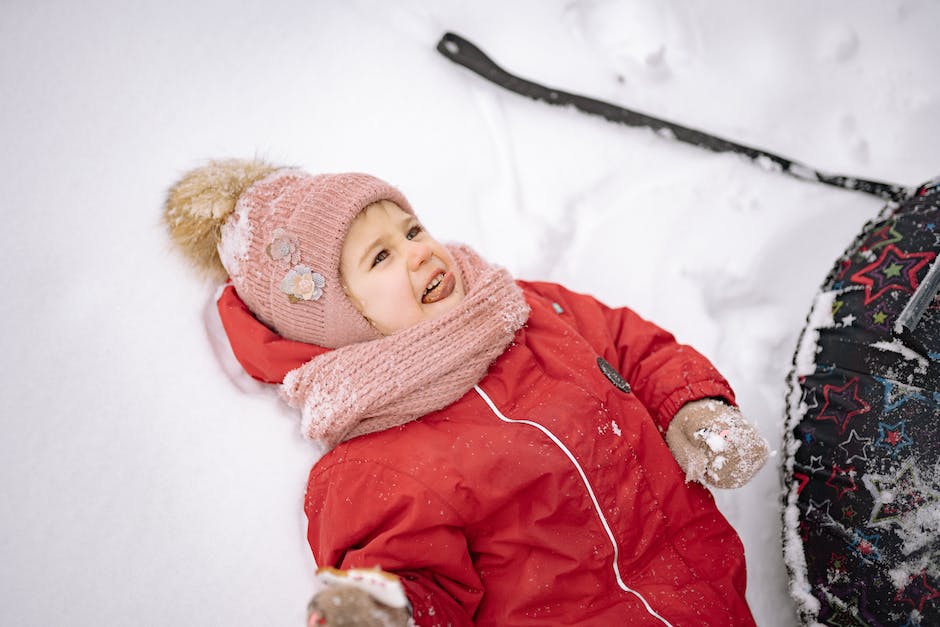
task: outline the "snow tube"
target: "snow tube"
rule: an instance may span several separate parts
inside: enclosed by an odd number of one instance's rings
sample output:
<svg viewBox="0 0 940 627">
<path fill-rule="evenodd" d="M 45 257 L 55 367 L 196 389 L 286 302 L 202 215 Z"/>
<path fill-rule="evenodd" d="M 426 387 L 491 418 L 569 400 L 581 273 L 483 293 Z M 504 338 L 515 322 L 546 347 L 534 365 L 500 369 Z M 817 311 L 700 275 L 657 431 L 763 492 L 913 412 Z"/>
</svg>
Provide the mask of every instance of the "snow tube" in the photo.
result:
<svg viewBox="0 0 940 627">
<path fill-rule="evenodd" d="M 870 222 L 837 262 L 818 293 L 796 351 L 789 380 L 784 475 L 784 549 L 792 593 L 805 624 L 854 625 L 940 625 L 940 296 L 940 177 L 921 187 L 903 202 L 891 204 Z"/>
</svg>

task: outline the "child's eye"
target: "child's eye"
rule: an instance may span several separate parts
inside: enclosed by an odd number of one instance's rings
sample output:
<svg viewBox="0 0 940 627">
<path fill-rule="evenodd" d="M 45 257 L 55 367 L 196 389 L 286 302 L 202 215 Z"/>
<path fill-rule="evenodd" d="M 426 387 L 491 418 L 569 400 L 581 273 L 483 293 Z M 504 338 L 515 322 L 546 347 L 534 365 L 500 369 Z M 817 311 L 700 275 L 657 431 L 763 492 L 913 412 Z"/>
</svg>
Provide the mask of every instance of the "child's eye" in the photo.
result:
<svg viewBox="0 0 940 627">
<path fill-rule="evenodd" d="M 375 266 L 386 258 L 388 257 L 388 251 L 383 249 L 376 255 L 370 267 L 374 267 Z"/>
<path fill-rule="evenodd" d="M 414 239 L 417 235 L 421 233 L 423 229 L 420 225 L 414 225 L 407 232 L 406 236 L 408 240 Z"/>
</svg>

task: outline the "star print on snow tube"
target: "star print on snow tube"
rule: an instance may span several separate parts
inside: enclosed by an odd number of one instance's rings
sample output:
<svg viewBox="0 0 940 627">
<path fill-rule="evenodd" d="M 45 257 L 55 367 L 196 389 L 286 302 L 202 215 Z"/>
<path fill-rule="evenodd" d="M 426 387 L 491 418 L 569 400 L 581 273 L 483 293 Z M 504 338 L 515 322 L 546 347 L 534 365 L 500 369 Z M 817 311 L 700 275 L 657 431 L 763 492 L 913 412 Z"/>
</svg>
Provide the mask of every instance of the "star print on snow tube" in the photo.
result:
<svg viewBox="0 0 940 627">
<path fill-rule="evenodd" d="M 940 183 L 938 179 L 919 188 L 909 199 L 886 208 L 876 220 L 870 221 L 834 267 L 818 294 L 798 346 L 789 382 L 786 431 L 784 549 L 794 597 L 805 624 L 848 625 L 940 625 L 940 294 Z"/>
</svg>

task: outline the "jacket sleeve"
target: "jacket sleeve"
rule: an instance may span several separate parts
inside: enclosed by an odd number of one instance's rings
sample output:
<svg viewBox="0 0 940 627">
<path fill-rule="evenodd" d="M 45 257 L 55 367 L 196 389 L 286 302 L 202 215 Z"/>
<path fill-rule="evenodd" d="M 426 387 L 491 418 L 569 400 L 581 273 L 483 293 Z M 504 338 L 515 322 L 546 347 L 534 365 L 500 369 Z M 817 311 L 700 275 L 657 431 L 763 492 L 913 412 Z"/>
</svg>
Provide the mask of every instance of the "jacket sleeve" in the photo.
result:
<svg viewBox="0 0 940 627">
<path fill-rule="evenodd" d="M 707 359 L 692 347 L 678 343 L 672 334 L 641 317 L 627 307 L 611 308 L 590 296 L 573 292 L 557 284 L 521 282 L 523 286 L 551 303 L 558 303 L 563 311 L 559 315 L 567 318 L 581 336 L 586 338 L 598 354 L 614 366 L 629 383 L 633 393 L 650 412 L 664 433 L 677 412 L 685 403 L 710 397 L 719 398 L 730 404 L 735 405 L 734 393 L 725 379 Z"/>
<path fill-rule="evenodd" d="M 318 565 L 343 569 L 379 567 L 400 577 L 412 607 L 415 623 L 419 626 L 451 625 L 457 627 L 473 625 L 472 617 L 483 595 L 482 582 L 473 565 L 459 515 L 450 505 L 417 479 L 390 468 L 371 462 L 348 458 L 323 468 L 320 463 L 311 470 L 305 505 L 308 522 L 308 539 Z"/>
</svg>

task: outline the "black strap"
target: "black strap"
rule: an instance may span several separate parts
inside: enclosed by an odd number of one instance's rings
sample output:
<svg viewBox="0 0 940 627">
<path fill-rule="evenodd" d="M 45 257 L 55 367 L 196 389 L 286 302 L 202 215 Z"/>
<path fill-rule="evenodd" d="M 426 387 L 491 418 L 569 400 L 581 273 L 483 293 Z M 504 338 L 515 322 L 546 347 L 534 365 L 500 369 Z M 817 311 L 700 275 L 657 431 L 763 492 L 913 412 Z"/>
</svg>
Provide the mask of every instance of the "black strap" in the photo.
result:
<svg viewBox="0 0 940 627">
<path fill-rule="evenodd" d="M 724 139 L 671 122 L 598 100 L 547 87 L 516 76 L 502 69 L 473 44 L 455 33 L 447 32 L 437 45 L 437 50 L 452 61 L 469 69 L 490 81 L 512 92 L 554 105 L 571 105 L 583 112 L 601 116 L 611 121 L 629 126 L 650 128 L 660 134 L 716 152 L 733 152 L 747 157 L 764 169 L 777 170 L 802 180 L 819 182 L 838 187 L 870 194 L 889 201 L 899 202 L 911 195 L 914 189 L 896 184 L 822 173 L 798 162 L 758 149 Z"/>
<path fill-rule="evenodd" d="M 940 363 L 929 360 L 913 337 L 896 338 L 888 334 L 880 335 L 853 327 L 819 329 L 816 360 L 817 368 L 824 371 L 832 366 L 869 376 L 877 376 L 901 383 L 911 389 L 920 389 L 936 403 L 940 403 Z M 907 358 L 885 346 L 883 350 L 875 347 L 877 341 L 883 342 L 889 346 L 897 340 L 903 340 L 903 346 L 910 352 Z"/>
</svg>

